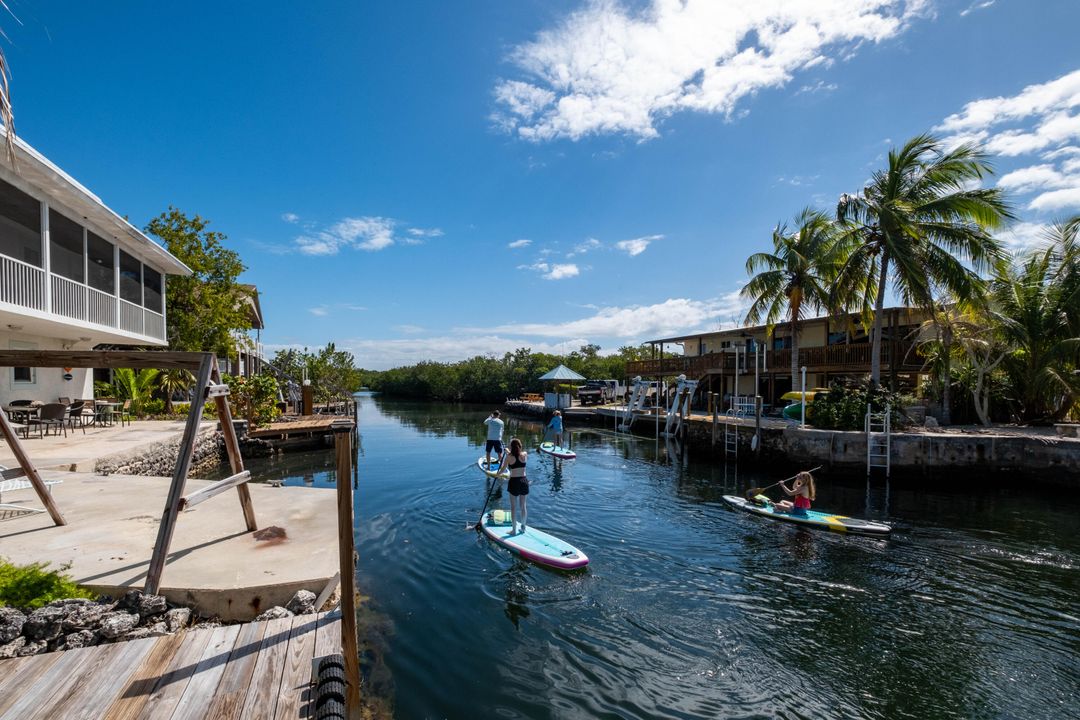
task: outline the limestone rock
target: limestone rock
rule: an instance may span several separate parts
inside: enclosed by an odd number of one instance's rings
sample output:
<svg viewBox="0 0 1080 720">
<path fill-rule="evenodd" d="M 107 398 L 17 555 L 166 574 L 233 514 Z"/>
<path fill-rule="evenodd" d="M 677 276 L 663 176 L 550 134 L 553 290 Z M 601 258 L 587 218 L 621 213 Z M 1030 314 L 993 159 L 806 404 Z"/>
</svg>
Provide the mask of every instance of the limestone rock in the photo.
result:
<svg viewBox="0 0 1080 720">
<path fill-rule="evenodd" d="M 33 611 L 27 618 L 23 628 L 23 633 L 30 642 L 47 641 L 58 637 L 62 632 L 62 622 L 68 611 L 62 606 L 46 606 Z"/>
<path fill-rule="evenodd" d="M 27 642 L 25 637 L 20 635 L 10 642 L 0 646 L 0 659 L 7 659 L 17 657 L 20 651 L 25 646 Z"/>
<path fill-rule="evenodd" d="M 24 624 L 27 618 L 24 614 L 14 608 L 4 607 L 0 607 L 0 644 L 8 643 L 21 635 L 23 630 Z"/>
<path fill-rule="evenodd" d="M 126 641 L 150 637 L 158 637 L 168 635 L 169 632 L 164 622 L 158 622 L 149 626 L 139 627 L 133 629 L 122 638 Z"/>
<path fill-rule="evenodd" d="M 144 595 L 140 596 L 137 607 L 132 609 L 137 611 L 142 619 L 160 615 L 168 610 L 165 597 L 160 595 Z"/>
<path fill-rule="evenodd" d="M 104 615 L 101 621 L 99 632 L 101 636 L 107 639 L 114 639 L 126 634 L 136 627 L 139 621 L 139 615 L 123 611 L 114 611 Z"/>
<path fill-rule="evenodd" d="M 294 613 L 287 609 L 279 606 L 275 606 L 268 609 L 254 618 L 255 621 L 262 621 L 290 617 L 294 616 Z"/>
<path fill-rule="evenodd" d="M 56 646 L 56 650 L 66 650 L 87 647 L 95 644 L 96 635 L 91 631 L 86 629 L 82 629 L 62 636 Z"/>
<path fill-rule="evenodd" d="M 924 427 L 929 428 L 938 428 L 939 424 L 936 418 L 928 415 L 925 419 L 924 423 Z"/>
<path fill-rule="evenodd" d="M 48 648 L 48 643 L 44 640 L 40 640 L 26 643 L 18 652 L 18 656 L 30 656 L 40 654 L 46 652 Z"/>
<path fill-rule="evenodd" d="M 105 614 L 112 611 L 112 606 L 108 604 L 92 604 L 72 606 L 70 610 L 62 622 L 62 630 L 66 633 L 72 633 L 84 630 L 91 630 L 97 627 Z"/>
<path fill-rule="evenodd" d="M 190 609 L 185 607 L 179 607 L 168 610 L 165 614 L 164 622 L 169 632 L 176 632 L 186 627 L 190 624 L 192 614 Z"/>
<path fill-rule="evenodd" d="M 299 590 L 286 605 L 286 609 L 296 615 L 314 614 L 315 610 L 314 604 L 316 600 L 316 595 L 308 590 Z"/>
<path fill-rule="evenodd" d="M 216 618 L 210 618 L 202 619 L 192 627 L 193 630 L 208 629 L 219 627 L 223 624 L 220 619 L 215 617 Z"/>
</svg>

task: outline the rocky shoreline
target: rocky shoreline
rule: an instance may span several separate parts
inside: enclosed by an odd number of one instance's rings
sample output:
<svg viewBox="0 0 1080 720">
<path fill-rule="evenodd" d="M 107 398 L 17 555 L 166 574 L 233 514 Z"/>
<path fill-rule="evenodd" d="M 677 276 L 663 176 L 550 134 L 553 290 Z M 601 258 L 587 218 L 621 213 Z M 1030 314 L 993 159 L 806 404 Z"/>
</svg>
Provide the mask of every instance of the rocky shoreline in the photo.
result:
<svg viewBox="0 0 1080 720">
<path fill-rule="evenodd" d="M 146 476 L 171 477 L 175 469 L 182 437 L 178 436 L 172 439 L 143 446 L 134 451 L 98 459 L 94 471 L 104 475 L 114 474 Z M 189 477 L 202 477 L 229 462 L 222 431 L 206 428 L 197 435 Z M 242 457 L 257 457 L 270 455 L 277 451 L 270 443 L 241 434 L 239 438 Z"/>
<path fill-rule="evenodd" d="M 118 600 L 106 597 L 95 600 L 79 598 L 57 600 L 35 610 L 0 607 L 0 659 L 28 656 L 51 652 L 174 634 L 189 628 L 196 629 L 225 625 L 220 619 L 199 617 L 189 607 L 170 605 L 163 596 L 145 594 L 138 590 L 131 590 Z M 299 590 L 285 607 L 272 607 L 253 619 L 257 621 L 315 613 L 316 594 L 307 590 Z"/>
</svg>

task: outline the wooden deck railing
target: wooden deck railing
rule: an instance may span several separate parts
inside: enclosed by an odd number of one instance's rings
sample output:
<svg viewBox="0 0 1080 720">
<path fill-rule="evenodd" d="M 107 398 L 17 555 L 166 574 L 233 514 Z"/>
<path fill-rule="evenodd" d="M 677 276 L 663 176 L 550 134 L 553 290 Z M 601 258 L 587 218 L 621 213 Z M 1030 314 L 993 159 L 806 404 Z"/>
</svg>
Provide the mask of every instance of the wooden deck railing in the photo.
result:
<svg viewBox="0 0 1080 720">
<path fill-rule="evenodd" d="M 677 357 L 627 362 L 627 375 L 684 374 L 691 378 L 697 378 L 711 372 L 729 374 L 735 372 L 735 354 L 730 352 L 684 357 Z M 799 348 L 799 366 L 805 365 L 810 372 L 833 371 L 869 372 L 870 366 L 871 347 L 869 343 L 849 345 L 840 345 Z M 908 371 L 918 371 L 923 365 L 922 359 L 909 341 L 896 344 L 895 361 L 897 370 Z M 767 366 L 770 372 L 782 372 L 790 367 L 791 350 L 768 351 Z M 893 369 L 893 346 L 885 342 L 882 346 L 882 368 Z M 752 372 L 752 360 L 747 364 Z"/>
</svg>

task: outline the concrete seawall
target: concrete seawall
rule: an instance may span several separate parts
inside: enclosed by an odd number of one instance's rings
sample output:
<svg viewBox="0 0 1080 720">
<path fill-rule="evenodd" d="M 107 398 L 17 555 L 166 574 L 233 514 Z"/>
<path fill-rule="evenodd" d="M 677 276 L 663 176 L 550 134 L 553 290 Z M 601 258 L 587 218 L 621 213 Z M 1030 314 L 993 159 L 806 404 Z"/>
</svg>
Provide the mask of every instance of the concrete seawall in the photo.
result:
<svg viewBox="0 0 1080 720">
<path fill-rule="evenodd" d="M 892 476 L 899 479 L 929 477 L 939 480 L 949 478 L 960 480 L 992 476 L 1003 479 L 1013 476 L 1041 483 L 1076 488 L 1080 487 L 1080 438 L 1069 438 L 1016 428 L 998 432 L 982 428 L 968 431 L 948 430 L 893 433 L 890 457 Z M 751 446 L 754 433 L 754 419 L 726 420 L 738 426 L 739 462 L 784 463 L 794 466 L 822 465 L 831 470 L 865 473 L 867 462 L 867 440 L 864 432 L 812 429 L 772 419 L 762 421 L 759 454 Z M 724 420 L 719 423 L 714 443 L 712 419 L 698 415 L 686 421 L 683 440 L 691 452 L 719 458 L 724 457 Z M 612 410 L 576 408 L 565 414 L 568 426 L 586 425 L 612 428 L 615 421 Z M 656 424 L 651 418 L 645 417 L 633 426 L 635 434 L 654 436 Z"/>
</svg>

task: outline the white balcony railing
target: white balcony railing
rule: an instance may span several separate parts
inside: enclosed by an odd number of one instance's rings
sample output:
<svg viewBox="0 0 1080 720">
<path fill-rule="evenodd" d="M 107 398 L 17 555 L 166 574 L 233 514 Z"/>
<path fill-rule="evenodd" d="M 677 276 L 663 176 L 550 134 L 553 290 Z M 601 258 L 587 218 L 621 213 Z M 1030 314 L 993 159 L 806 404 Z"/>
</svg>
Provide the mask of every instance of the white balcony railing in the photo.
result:
<svg viewBox="0 0 1080 720">
<path fill-rule="evenodd" d="M 87 286 L 56 274 L 51 274 L 52 309 L 55 314 L 83 321 L 87 320 Z"/>
<path fill-rule="evenodd" d="M 45 275 L 43 270 L 34 266 L 4 255 L 0 255 L 0 302 L 8 303 L 41 311 L 45 311 Z"/>
<path fill-rule="evenodd" d="M 164 315 L 65 277 L 49 273 L 47 288 L 45 270 L 0 253 L 0 302 L 42 312 L 49 306 L 54 316 L 120 330 L 163 341 L 166 336 Z M 119 302 L 120 309 L 118 326 L 117 306 Z"/>
<path fill-rule="evenodd" d="M 120 329 L 129 332 L 142 335 L 144 320 L 142 307 L 128 301 L 120 299 Z"/>
<path fill-rule="evenodd" d="M 88 288 L 89 292 L 89 315 L 88 320 L 93 323 L 110 327 L 114 327 L 116 323 L 116 311 L 117 297 L 92 288 Z"/>
</svg>

